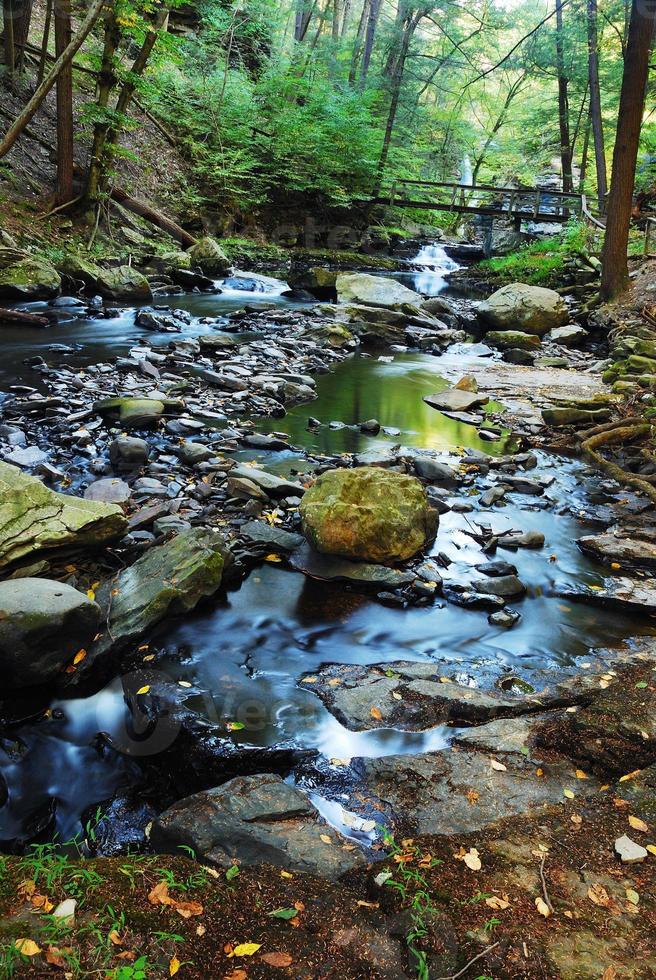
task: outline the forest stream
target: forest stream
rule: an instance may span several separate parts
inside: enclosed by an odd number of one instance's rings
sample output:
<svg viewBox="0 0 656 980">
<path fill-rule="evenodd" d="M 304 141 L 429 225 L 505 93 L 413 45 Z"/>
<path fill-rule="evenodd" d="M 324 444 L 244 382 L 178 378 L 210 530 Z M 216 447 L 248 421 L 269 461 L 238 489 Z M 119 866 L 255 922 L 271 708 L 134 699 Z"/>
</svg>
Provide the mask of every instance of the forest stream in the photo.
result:
<svg viewBox="0 0 656 980">
<path fill-rule="evenodd" d="M 461 592 L 484 557 L 473 530 L 490 523 L 498 535 L 514 531 L 543 533 L 547 545 L 508 552 L 527 594 L 511 604 L 519 615 L 512 629 L 490 624 L 486 612 L 441 598 L 426 605 L 386 604 L 342 585 L 309 578 L 273 556 L 196 611 L 163 623 L 146 640 L 154 664 L 137 672 L 137 678 L 166 675 L 184 695 L 184 705 L 219 727 L 230 722 L 234 744 L 319 751 L 289 780 L 297 780 L 329 823 L 361 844 L 373 844 L 381 831 L 349 809 L 348 776 L 323 779 L 331 760 L 379 758 L 447 749 L 460 728 L 441 724 L 421 731 L 402 731 L 393 726 L 355 731 L 344 725 L 300 678 L 317 673 L 325 665 L 383 665 L 399 661 L 425 662 L 463 687 L 534 692 L 578 672 L 594 648 L 622 648 L 636 636 L 656 633 L 652 619 L 558 598 L 557 588 L 603 588 L 608 569 L 583 554 L 576 541 L 597 523 L 596 512 L 618 499 L 605 480 L 572 458 L 540 449 L 529 477 L 545 488 L 539 496 L 513 492 L 493 511 L 479 508 L 476 486 L 445 500 L 437 537 L 426 558 L 439 557 L 445 594 Z M 98 807 L 139 797 L 140 805 L 117 810 L 100 851 L 143 842 L 144 825 L 158 813 L 158 783 L 133 758 L 161 751 L 162 728 L 144 731 L 135 750 L 134 698 L 125 700 L 131 677 L 116 675 L 96 693 L 70 693 L 47 701 L 22 696 L 3 702 L 4 717 L 25 718 L 0 745 L 0 773 L 6 786 L 6 801 L 0 807 L 0 838 L 9 848 L 53 837 L 63 842 L 77 835 Z M 439 452 L 440 460 L 457 466 L 470 453 L 493 457 L 516 452 L 516 436 L 502 426 L 504 396 L 487 404 L 493 440 L 481 438 L 481 428 L 438 412 L 422 400 L 472 368 L 494 374 L 496 361 L 488 347 L 459 344 L 443 353 L 357 351 L 317 378 L 316 400 L 292 407 L 284 419 L 252 419 L 259 434 L 285 432 L 290 448 L 233 448 L 230 458 L 292 480 L 312 467 L 309 458 L 388 451 L 400 446 Z M 60 366 L 78 367 L 124 356 L 146 340 L 156 351 L 172 338 L 135 325 L 135 309 L 122 309 L 98 321 L 71 316 L 66 306 L 60 306 L 57 326 L 27 334 L 23 328 L 3 331 L 3 381 L 34 385 L 33 367 L 42 356 L 55 374 Z M 270 277 L 238 272 L 217 295 L 188 294 L 175 297 L 172 306 L 191 315 L 178 339 L 196 338 L 218 330 L 249 303 L 265 300 L 276 308 L 306 311 L 312 299 L 287 296 L 287 284 Z M 472 301 L 449 288 L 446 275 L 457 267 L 440 245 L 426 245 L 398 278 L 425 296 L 451 298 L 466 312 Z M 378 434 L 360 430 L 367 419 L 379 420 Z M 512 398 L 523 397 L 520 380 Z M 43 303 L 23 307 L 37 313 Z M 231 423 L 216 421 L 218 431 Z"/>
</svg>

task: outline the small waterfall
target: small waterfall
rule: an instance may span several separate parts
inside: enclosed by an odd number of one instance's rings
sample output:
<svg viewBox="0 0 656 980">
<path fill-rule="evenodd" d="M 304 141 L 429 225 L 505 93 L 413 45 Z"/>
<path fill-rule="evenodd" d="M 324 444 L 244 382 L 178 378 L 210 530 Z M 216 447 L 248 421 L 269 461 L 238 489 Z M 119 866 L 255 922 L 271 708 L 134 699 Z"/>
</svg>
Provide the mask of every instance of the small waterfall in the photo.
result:
<svg viewBox="0 0 656 980">
<path fill-rule="evenodd" d="M 448 256 L 443 246 L 437 243 L 431 243 L 423 246 L 412 262 L 414 266 L 419 267 L 420 271 L 415 273 L 413 289 L 426 295 L 435 296 L 442 292 L 447 286 L 446 274 L 459 268 L 459 264 Z"/>
<path fill-rule="evenodd" d="M 464 185 L 471 185 L 473 182 L 473 172 L 471 162 L 469 155 L 465 154 L 462 159 L 460 169 L 461 176 L 460 177 L 460 183 Z"/>
</svg>

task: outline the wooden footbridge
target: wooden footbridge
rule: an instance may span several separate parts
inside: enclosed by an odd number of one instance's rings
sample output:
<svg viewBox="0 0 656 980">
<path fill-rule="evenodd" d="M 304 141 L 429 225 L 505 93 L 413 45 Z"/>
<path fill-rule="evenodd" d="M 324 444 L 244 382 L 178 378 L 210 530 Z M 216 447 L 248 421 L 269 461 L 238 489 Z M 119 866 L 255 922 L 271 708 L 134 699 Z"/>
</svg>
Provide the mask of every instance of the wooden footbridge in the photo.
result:
<svg viewBox="0 0 656 980">
<path fill-rule="evenodd" d="M 398 179 L 382 190 L 373 203 L 400 207 L 448 212 L 453 214 L 476 215 L 493 220 L 497 218 L 513 222 L 518 231 L 523 220 L 538 223 L 566 223 L 573 217 L 583 218 L 593 224 L 603 227 L 602 223 L 591 214 L 585 195 L 556 191 L 543 187 L 503 187 L 481 184 L 468 184 Z"/>
</svg>

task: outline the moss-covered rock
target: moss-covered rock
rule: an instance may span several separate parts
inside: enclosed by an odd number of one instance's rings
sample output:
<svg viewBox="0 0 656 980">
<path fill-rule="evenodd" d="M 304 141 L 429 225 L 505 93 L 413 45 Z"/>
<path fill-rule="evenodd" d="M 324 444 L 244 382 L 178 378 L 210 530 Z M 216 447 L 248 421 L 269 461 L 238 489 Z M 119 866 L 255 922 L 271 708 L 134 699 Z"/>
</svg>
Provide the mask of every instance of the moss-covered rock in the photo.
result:
<svg viewBox="0 0 656 980">
<path fill-rule="evenodd" d="M 38 480 L 5 463 L 0 463 L 0 569 L 26 556 L 69 547 L 96 547 L 123 535 L 127 528 L 126 519 L 120 507 L 112 504 L 105 504 L 53 492 Z"/>
<path fill-rule="evenodd" d="M 171 411 L 180 410 L 183 406 L 182 402 L 173 399 L 165 400 L 146 398 L 116 397 L 102 400 L 94 403 L 93 408 L 94 412 L 114 421 L 118 421 L 124 428 L 148 428 L 155 427 L 167 409 Z"/>
<path fill-rule="evenodd" d="M 394 279 L 361 273 L 340 275 L 337 279 L 336 284 L 338 298 L 341 302 L 361 304 L 365 306 L 398 308 L 410 305 L 419 308 L 424 300 L 420 295 Z"/>
<path fill-rule="evenodd" d="M 29 256 L 7 266 L 0 271 L 0 299 L 19 300 L 31 300 L 48 299 L 57 295 L 61 286 L 61 277 L 53 265 L 46 259 L 34 256 Z"/>
<path fill-rule="evenodd" d="M 69 254 L 65 256 L 60 265 L 60 271 L 69 278 L 77 282 L 81 282 L 86 288 L 90 289 L 97 290 L 98 279 L 102 271 L 100 267 L 92 261 L 76 254 Z"/>
<path fill-rule="evenodd" d="M 515 349 L 532 351 L 541 348 L 541 341 L 539 336 L 521 331 L 509 330 L 501 331 L 489 331 L 486 335 L 485 342 L 491 346 L 503 350 Z"/>
<path fill-rule="evenodd" d="M 101 269 L 96 282 L 98 291 L 104 298 L 135 303 L 148 302 L 152 301 L 152 292 L 148 281 L 144 275 L 130 266 L 122 266 L 112 269 Z"/>
<path fill-rule="evenodd" d="M 541 337 L 551 330 L 566 324 L 570 318 L 566 302 L 559 294 L 553 290 L 521 283 L 512 283 L 498 290 L 486 300 L 478 304 L 477 313 L 485 324 L 497 330 L 518 330 Z"/>
<path fill-rule="evenodd" d="M 217 242 L 212 237 L 206 237 L 199 240 L 189 251 L 191 262 L 194 267 L 199 267 L 204 274 L 209 277 L 219 278 L 225 276 L 231 270 L 231 264 L 229 259 Z"/>
<path fill-rule="evenodd" d="M 419 552 L 434 538 L 437 528 L 437 513 L 429 505 L 425 491 L 420 482 L 412 477 L 378 468 L 364 467 L 352 470 L 342 469 L 325 472 L 304 496 L 300 509 L 304 533 L 313 547 L 320 552 L 347 558 L 385 564 L 406 560 Z"/>
</svg>

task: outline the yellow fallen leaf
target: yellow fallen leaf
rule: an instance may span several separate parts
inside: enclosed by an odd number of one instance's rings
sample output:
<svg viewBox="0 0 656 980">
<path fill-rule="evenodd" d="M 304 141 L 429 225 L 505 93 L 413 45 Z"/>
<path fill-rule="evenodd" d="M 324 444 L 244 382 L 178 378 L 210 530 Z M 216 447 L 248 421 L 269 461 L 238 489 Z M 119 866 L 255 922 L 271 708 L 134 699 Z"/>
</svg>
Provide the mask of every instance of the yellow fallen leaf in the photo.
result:
<svg viewBox="0 0 656 980">
<path fill-rule="evenodd" d="M 593 904 L 602 907 L 608 907 L 611 903 L 610 897 L 601 884 L 595 883 L 588 889 L 587 896 Z"/>
<path fill-rule="evenodd" d="M 199 938 L 205 935 L 207 931 L 206 927 L 201 924 L 197 926 L 196 930 L 196 934 Z"/>
<path fill-rule="evenodd" d="M 651 854 L 656 856 L 656 845 L 652 844 L 648 844 L 647 846 L 646 844 L 646 850 Z"/>
<path fill-rule="evenodd" d="M 635 830 L 643 832 L 649 832 L 649 827 L 644 821 L 637 817 L 630 815 L 628 821 L 631 827 Z"/>
<path fill-rule="evenodd" d="M 563 791 L 564 796 L 568 799 L 572 800 L 575 799 L 575 794 L 571 789 L 565 788 Z"/>
<path fill-rule="evenodd" d="M 382 720 L 382 714 L 379 708 L 375 707 L 372 707 L 370 713 L 372 718 L 376 720 Z"/>
<path fill-rule="evenodd" d="M 587 774 L 583 771 L 579 769 L 577 769 L 575 773 L 577 779 L 582 780 L 584 780 L 589 779 L 588 778 Z"/>
<path fill-rule="evenodd" d="M 322 834 L 321 833 L 320 838 L 324 843 L 328 844 L 332 844 L 333 842 L 332 838 L 328 835 L 326 834 Z"/>
<path fill-rule="evenodd" d="M 503 910 L 509 908 L 510 904 L 508 900 L 507 901 L 507 896 L 503 898 L 498 896 L 492 896 L 485 899 L 485 901 L 487 906 L 494 910 Z"/>
<path fill-rule="evenodd" d="M 294 875 L 285 870 L 281 870 L 280 875 L 282 878 L 289 879 L 293 879 Z"/>
<path fill-rule="evenodd" d="M 178 958 L 174 956 L 170 961 L 169 966 L 169 972 L 170 978 L 174 976 L 180 971 L 181 964 Z"/>
<path fill-rule="evenodd" d="M 282 558 L 276 554 L 270 554 L 265 557 L 265 561 L 271 563 L 278 563 L 282 562 Z"/>
<path fill-rule="evenodd" d="M 141 695 L 145 695 L 149 693 L 151 688 L 150 689 L 150 685 L 146 685 L 142 687 L 136 692 L 137 696 Z"/>
<path fill-rule="evenodd" d="M 632 904 L 636 906 L 640 903 L 640 897 L 638 893 L 633 889 L 627 888 L 625 892 L 627 900 Z"/>
<path fill-rule="evenodd" d="M 20 938 L 14 941 L 14 946 L 23 956 L 32 957 L 41 953 L 41 948 L 32 940 L 28 938 Z"/>
<path fill-rule="evenodd" d="M 245 943 L 237 945 L 234 949 L 231 955 L 240 957 L 247 956 L 252 956 L 260 949 L 262 944 L 254 943 Z"/>
<path fill-rule="evenodd" d="M 113 945 L 120 946 L 122 945 L 122 941 L 120 935 L 116 930 L 112 930 L 108 935 L 108 939 Z"/>
<path fill-rule="evenodd" d="M 620 777 L 619 782 L 621 783 L 629 781 L 634 779 L 641 774 L 642 770 L 636 770 Z"/>
<path fill-rule="evenodd" d="M 550 908 L 548 904 L 540 897 L 535 898 L 535 905 L 538 912 L 541 915 L 545 918 L 549 918 L 552 913 Z"/>
<path fill-rule="evenodd" d="M 73 665 L 77 665 L 85 659 L 87 655 L 87 651 L 83 649 L 80 649 L 73 659 Z"/>
</svg>

